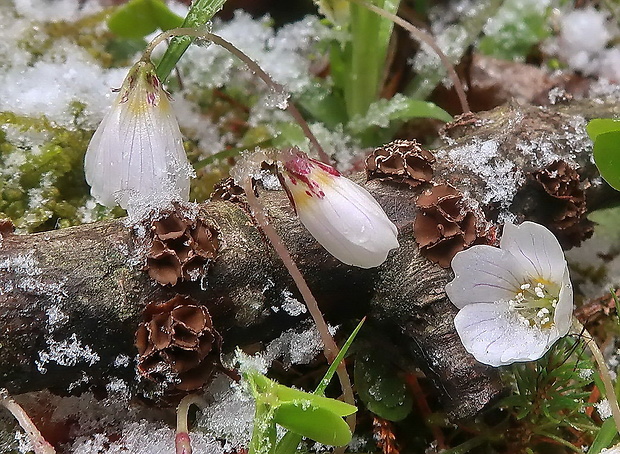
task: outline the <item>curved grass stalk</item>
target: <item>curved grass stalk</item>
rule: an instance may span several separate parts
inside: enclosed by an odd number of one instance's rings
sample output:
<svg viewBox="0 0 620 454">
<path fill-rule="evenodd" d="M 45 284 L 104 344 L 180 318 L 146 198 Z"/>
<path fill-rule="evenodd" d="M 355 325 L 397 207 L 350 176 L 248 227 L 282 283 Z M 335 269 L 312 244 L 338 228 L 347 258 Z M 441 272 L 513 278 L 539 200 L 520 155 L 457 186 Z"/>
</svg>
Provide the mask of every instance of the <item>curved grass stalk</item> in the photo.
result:
<svg viewBox="0 0 620 454">
<path fill-rule="evenodd" d="M 151 54 L 157 45 L 169 38 L 179 36 L 189 36 L 201 38 L 208 40 L 222 47 L 234 55 L 247 65 L 251 72 L 255 74 L 273 91 L 276 96 L 288 96 L 283 86 L 274 81 L 256 62 L 231 43 L 217 35 L 212 33 L 191 28 L 175 28 L 162 33 L 155 38 L 147 47 L 143 54 L 143 59 L 150 60 Z M 331 158 L 323 149 L 314 135 L 311 131 L 308 124 L 293 103 L 287 100 L 284 108 L 294 119 L 301 128 L 304 134 L 310 142 L 311 146 L 322 161 L 326 163 L 331 163 Z"/>
<path fill-rule="evenodd" d="M 413 25 L 400 17 L 371 4 L 364 0 L 348 0 L 354 3 L 361 5 L 379 15 L 385 17 L 406 30 L 416 39 L 428 45 L 435 52 L 446 69 L 457 93 L 463 113 L 471 112 L 467 99 L 463 86 L 452 64 L 437 44 L 434 38 L 429 34 Z"/>
<path fill-rule="evenodd" d="M 196 395 L 188 395 L 182 399 L 177 408 L 177 425 L 175 439 L 175 446 L 176 454 L 192 454 L 191 442 L 189 437 L 188 416 L 189 407 L 193 404 L 197 405 L 205 403 L 202 399 Z"/>
</svg>

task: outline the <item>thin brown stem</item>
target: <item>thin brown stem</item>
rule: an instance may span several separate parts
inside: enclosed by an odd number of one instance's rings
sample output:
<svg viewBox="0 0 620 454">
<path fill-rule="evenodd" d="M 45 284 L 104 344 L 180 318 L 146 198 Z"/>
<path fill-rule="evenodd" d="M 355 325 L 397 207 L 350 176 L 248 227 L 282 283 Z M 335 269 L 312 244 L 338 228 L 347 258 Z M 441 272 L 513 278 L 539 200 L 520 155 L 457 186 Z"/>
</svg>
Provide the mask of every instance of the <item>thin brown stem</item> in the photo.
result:
<svg viewBox="0 0 620 454">
<path fill-rule="evenodd" d="M 147 47 L 143 54 L 143 59 L 149 60 L 152 52 L 156 46 L 168 38 L 174 36 L 187 35 L 206 39 L 224 48 L 238 58 L 272 90 L 276 96 L 288 96 L 283 86 L 274 81 L 269 74 L 264 71 L 259 65 L 242 51 L 232 44 L 219 36 L 209 32 L 188 28 L 175 28 L 162 33 L 155 38 Z M 323 149 L 310 128 L 308 124 L 294 104 L 287 99 L 284 108 L 294 119 L 300 127 L 309 141 L 311 146 L 322 161 L 326 163 L 331 163 L 331 158 Z"/>
<path fill-rule="evenodd" d="M 406 30 L 416 39 L 428 45 L 435 52 L 446 69 L 455 89 L 460 102 L 463 113 L 471 112 L 467 99 L 463 86 L 452 64 L 448 58 L 437 44 L 433 36 L 413 25 L 400 17 L 371 4 L 364 0 L 348 0 L 356 3 L 393 22 Z"/>
<path fill-rule="evenodd" d="M 242 180 L 248 203 L 252 209 L 255 220 L 269 240 L 293 279 L 303 298 L 320 334 L 324 347 L 324 353 L 330 365 L 337 356 L 339 349 L 329 331 L 327 324 L 313 295 L 304 278 L 276 230 L 269 222 L 261 203 L 254 193 L 250 176 Z M 354 398 L 350 380 L 343 361 L 338 366 L 337 372 L 341 385 L 345 402 L 354 405 Z M 346 419 L 353 432 L 355 425 L 354 416 Z"/>
<path fill-rule="evenodd" d="M 9 395 L 6 389 L 0 389 L 0 402 L 7 410 L 11 412 L 27 435 L 32 444 L 32 447 L 35 454 L 56 454 L 56 452 L 52 445 L 48 443 L 22 407 L 11 397 Z"/>
<path fill-rule="evenodd" d="M 599 374 L 605 388 L 606 397 L 611 409 L 612 415 L 619 435 L 620 433 L 620 408 L 610 373 L 602 353 L 591 334 L 586 329 L 574 316 L 573 319 L 573 328 L 575 332 L 579 334 L 582 333 L 586 344 L 591 351 L 594 359 L 598 366 L 600 374 Z"/>
</svg>

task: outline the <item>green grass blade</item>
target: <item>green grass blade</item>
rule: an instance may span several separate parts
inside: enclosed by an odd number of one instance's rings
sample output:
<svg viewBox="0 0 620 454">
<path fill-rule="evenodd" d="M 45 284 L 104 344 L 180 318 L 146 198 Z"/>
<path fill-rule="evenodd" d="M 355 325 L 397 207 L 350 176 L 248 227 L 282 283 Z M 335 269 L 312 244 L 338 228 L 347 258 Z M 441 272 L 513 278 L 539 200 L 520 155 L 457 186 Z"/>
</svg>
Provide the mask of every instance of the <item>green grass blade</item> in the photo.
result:
<svg viewBox="0 0 620 454">
<path fill-rule="evenodd" d="M 161 81 L 165 81 L 183 54 L 189 46 L 194 38 L 186 36 L 181 36 L 172 38 L 169 46 L 156 69 L 157 75 Z M 223 6 L 226 0 L 195 0 L 192 5 L 181 27 L 199 27 L 205 25 Z"/>
</svg>

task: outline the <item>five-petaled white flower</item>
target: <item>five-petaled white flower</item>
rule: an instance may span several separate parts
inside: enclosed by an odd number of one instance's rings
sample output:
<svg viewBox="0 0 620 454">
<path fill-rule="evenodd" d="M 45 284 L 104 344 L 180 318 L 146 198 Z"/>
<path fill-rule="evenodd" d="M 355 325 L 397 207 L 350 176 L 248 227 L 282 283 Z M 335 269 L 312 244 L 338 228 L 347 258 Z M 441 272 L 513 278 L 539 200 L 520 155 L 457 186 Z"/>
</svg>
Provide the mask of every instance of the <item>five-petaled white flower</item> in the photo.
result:
<svg viewBox="0 0 620 454">
<path fill-rule="evenodd" d="M 567 265 L 561 246 L 553 234 L 543 226 L 532 222 L 525 222 L 518 226 L 509 223 L 505 225 L 499 248 L 479 245 L 458 253 L 451 262 L 456 278 L 446 286 L 446 292 L 451 301 L 460 309 L 453 322 L 464 346 L 478 361 L 493 366 L 507 365 L 514 362 L 535 360 L 539 358 L 560 338 L 566 335 L 570 329 L 573 306 L 573 292 Z"/>
<path fill-rule="evenodd" d="M 296 148 L 280 153 L 283 169 L 280 178 L 295 208 L 301 222 L 321 245 L 331 254 L 344 263 L 364 268 L 376 267 L 385 261 L 389 251 L 399 246 L 397 239 L 397 229 L 374 198 L 365 189 L 344 177 L 333 167 L 310 158 Z"/>
<path fill-rule="evenodd" d="M 140 61 L 131 68 L 121 87 L 111 109 L 105 116 L 92 138 L 85 155 L 85 177 L 91 188 L 91 194 L 100 203 L 110 208 L 117 204 L 126 209 L 130 205 L 149 205 L 176 200 L 188 200 L 190 179 L 194 172 L 186 157 L 179 128 L 166 93 L 156 75 L 153 65 L 147 61 Z"/>
</svg>

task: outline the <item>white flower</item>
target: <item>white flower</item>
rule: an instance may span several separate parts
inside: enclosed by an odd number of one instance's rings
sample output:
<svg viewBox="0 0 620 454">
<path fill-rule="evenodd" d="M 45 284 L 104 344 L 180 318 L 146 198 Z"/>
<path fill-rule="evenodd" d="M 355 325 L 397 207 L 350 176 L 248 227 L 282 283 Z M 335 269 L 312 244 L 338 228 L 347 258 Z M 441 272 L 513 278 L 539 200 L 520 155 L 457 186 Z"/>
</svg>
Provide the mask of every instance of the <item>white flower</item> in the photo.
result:
<svg viewBox="0 0 620 454">
<path fill-rule="evenodd" d="M 363 188 L 343 176 L 335 169 L 323 163 L 309 158 L 298 150 L 294 149 L 281 155 L 283 163 L 282 181 L 302 223 L 320 244 L 332 255 L 346 264 L 367 268 L 375 267 L 384 262 L 389 251 L 399 246 L 397 239 L 397 229 L 374 198 Z"/>
<path fill-rule="evenodd" d="M 167 95 L 155 73 L 155 69 L 150 62 L 140 61 L 131 68 L 110 110 L 106 115 L 92 137 L 85 156 L 85 176 L 91 187 L 91 194 L 100 203 L 110 208 L 117 204 L 126 209 L 129 205 L 149 205 L 176 200 L 188 200 L 190 179 L 194 174 L 184 151 L 181 134 Z"/>
<path fill-rule="evenodd" d="M 566 261 L 561 247 L 554 235 L 543 226 L 530 222 L 525 222 L 518 226 L 509 223 L 505 225 L 499 248 L 488 246 L 474 246 L 457 254 L 451 263 L 456 278 L 446 286 L 446 294 L 460 310 L 453 322 L 464 346 L 478 361 L 493 366 L 507 365 L 514 362 L 535 360 L 539 358 L 560 338 L 566 335 L 570 329 L 573 306 L 573 292 Z"/>
</svg>

